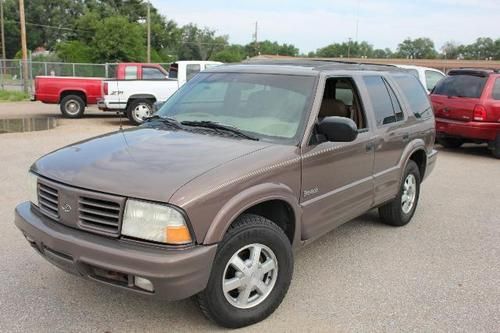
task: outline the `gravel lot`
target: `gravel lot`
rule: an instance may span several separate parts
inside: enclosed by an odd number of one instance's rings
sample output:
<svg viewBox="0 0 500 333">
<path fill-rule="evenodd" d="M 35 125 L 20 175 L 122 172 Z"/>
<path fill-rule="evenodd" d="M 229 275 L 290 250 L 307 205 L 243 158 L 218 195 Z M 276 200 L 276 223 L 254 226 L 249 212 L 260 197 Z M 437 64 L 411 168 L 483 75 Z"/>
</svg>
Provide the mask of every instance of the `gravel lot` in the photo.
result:
<svg viewBox="0 0 500 333">
<path fill-rule="evenodd" d="M 403 228 L 392 228 L 378 223 L 376 211 L 371 212 L 343 226 L 297 253 L 294 279 L 284 303 L 268 320 L 240 331 L 246 332 L 321 331 L 360 332 L 500 332 L 500 162 L 491 157 L 485 146 L 471 146 L 455 151 L 441 149 L 437 167 L 432 175 L 423 185 L 420 204 L 412 223 Z M 32 250 L 13 223 L 14 206 L 27 198 L 26 173 L 31 163 L 44 154 L 69 143 L 117 129 L 120 121 L 114 114 L 104 114 L 96 110 L 83 119 L 77 120 L 60 119 L 57 129 L 28 133 L 0 134 L 0 220 L 3 225 L 0 235 L 0 270 L 3 274 L 0 286 L 0 332 L 119 332 L 152 331 L 174 332 L 202 330 L 219 331 L 218 327 L 207 322 L 192 300 L 169 303 L 157 302 L 69 275 L 52 266 Z M 57 106 L 34 103 L 0 103 L 0 118 L 30 115 L 59 115 Z"/>
</svg>

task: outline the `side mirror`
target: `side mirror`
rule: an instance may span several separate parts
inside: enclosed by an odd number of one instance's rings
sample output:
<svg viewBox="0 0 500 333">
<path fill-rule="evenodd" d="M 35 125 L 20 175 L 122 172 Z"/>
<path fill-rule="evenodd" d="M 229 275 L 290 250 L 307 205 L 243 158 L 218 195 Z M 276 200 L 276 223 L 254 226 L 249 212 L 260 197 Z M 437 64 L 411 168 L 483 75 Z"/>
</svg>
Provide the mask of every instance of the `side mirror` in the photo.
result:
<svg viewBox="0 0 500 333">
<path fill-rule="evenodd" d="M 157 112 L 165 103 L 165 101 L 158 101 L 153 104 L 153 112 Z"/>
<path fill-rule="evenodd" d="M 348 118 L 332 116 L 333 117 L 325 117 L 318 125 L 318 129 L 320 134 L 324 135 L 328 141 L 335 142 L 351 142 L 357 139 L 358 134 L 358 130 L 357 126 L 354 121 Z"/>
</svg>

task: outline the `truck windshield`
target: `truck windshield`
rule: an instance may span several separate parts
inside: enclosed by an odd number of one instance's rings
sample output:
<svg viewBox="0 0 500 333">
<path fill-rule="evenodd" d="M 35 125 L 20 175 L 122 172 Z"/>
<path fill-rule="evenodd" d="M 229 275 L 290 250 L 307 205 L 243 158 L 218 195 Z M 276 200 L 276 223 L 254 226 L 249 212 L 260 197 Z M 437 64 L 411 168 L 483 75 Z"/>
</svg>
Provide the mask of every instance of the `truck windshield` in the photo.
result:
<svg viewBox="0 0 500 333">
<path fill-rule="evenodd" d="M 317 77 L 306 76 L 242 73 L 200 73 L 170 98 L 157 113 L 161 117 L 173 118 L 180 122 L 200 121 L 213 122 L 234 127 L 254 137 L 265 140 L 277 141 L 285 143 L 296 142 L 304 125 L 304 120 L 310 107 Z"/>
</svg>

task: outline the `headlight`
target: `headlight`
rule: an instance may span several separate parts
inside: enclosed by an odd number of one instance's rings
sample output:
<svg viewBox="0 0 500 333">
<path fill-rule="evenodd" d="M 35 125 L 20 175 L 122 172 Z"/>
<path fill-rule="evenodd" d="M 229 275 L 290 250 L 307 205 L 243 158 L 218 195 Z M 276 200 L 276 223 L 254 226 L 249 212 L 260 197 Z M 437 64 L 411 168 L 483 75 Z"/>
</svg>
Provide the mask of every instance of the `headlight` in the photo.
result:
<svg viewBox="0 0 500 333">
<path fill-rule="evenodd" d="M 38 186 L 37 188 L 38 177 L 34 174 L 30 172 L 28 174 L 28 183 L 29 199 L 34 205 L 38 206 Z"/>
<path fill-rule="evenodd" d="M 164 205 L 129 199 L 126 203 L 122 226 L 122 234 L 136 238 L 170 244 L 187 244 L 192 242 L 191 236 L 185 220 L 182 214 L 174 208 Z"/>
</svg>

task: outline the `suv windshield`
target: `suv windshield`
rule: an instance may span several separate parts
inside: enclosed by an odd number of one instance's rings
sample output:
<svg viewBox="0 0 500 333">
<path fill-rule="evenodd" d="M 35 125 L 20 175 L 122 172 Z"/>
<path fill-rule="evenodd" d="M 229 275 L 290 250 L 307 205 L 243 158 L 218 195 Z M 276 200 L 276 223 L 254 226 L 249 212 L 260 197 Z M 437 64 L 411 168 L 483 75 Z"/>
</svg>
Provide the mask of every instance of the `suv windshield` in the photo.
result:
<svg viewBox="0 0 500 333">
<path fill-rule="evenodd" d="M 242 73 L 200 73 L 195 78 L 185 85 L 164 104 L 157 114 L 161 117 L 173 118 L 180 122 L 190 122 L 194 121 L 211 122 L 234 127 L 256 138 L 287 143 L 296 142 L 304 125 L 304 120 L 311 103 L 317 77 L 306 76 Z"/>
<path fill-rule="evenodd" d="M 480 98 L 482 92 L 487 80 L 487 77 L 476 76 L 470 75 L 452 75 L 454 76 L 449 76 L 444 79 L 437 84 L 432 94 L 440 95 L 457 97 L 474 98 Z"/>
</svg>

